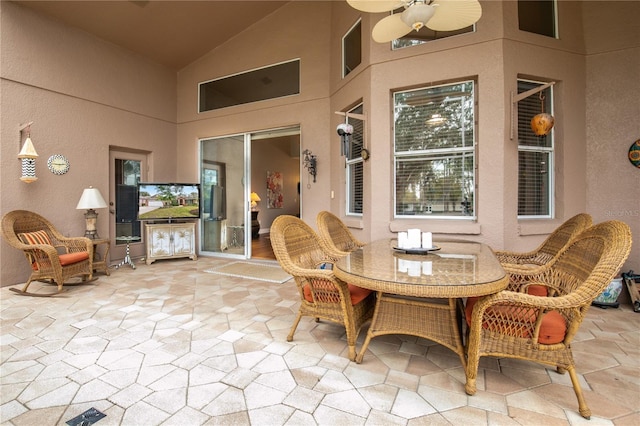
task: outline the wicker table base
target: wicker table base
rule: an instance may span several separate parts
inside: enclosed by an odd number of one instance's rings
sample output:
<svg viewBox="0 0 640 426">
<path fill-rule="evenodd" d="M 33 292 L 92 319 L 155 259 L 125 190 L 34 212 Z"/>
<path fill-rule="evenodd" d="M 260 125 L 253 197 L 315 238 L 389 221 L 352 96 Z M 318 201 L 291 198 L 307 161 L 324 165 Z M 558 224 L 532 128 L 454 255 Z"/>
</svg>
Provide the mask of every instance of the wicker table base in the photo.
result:
<svg viewBox="0 0 640 426">
<path fill-rule="evenodd" d="M 484 244 L 460 241 L 439 241 L 440 252 L 415 255 L 403 253 L 393 249 L 398 243 L 394 240 L 379 240 L 366 245 L 341 258 L 335 263 L 334 270 L 336 277 L 351 284 L 376 291 L 378 296 L 372 322 L 363 345 L 356 358 L 356 362 L 361 362 L 371 339 L 377 336 L 388 334 L 401 334 L 419 336 L 441 344 L 457 353 L 466 369 L 466 357 L 462 339 L 462 320 L 458 313 L 458 301 L 467 297 L 493 294 L 507 287 L 508 277 L 490 248 Z"/>
<path fill-rule="evenodd" d="M 466 369 L 466 358 L 461 335 L 461 317 L 458 313 L 457 299 L 426 299 L 398 296 L 378 292 L 375 312 L 365 340 L 356 358 L 356 363 L 361 363 L 370 342 L 374 337 L 389 334 L 403 334 L 416 336 L 428 339 L 443 345 L 456 353 L 460 358 L 462 364 Z"/>
</svg>

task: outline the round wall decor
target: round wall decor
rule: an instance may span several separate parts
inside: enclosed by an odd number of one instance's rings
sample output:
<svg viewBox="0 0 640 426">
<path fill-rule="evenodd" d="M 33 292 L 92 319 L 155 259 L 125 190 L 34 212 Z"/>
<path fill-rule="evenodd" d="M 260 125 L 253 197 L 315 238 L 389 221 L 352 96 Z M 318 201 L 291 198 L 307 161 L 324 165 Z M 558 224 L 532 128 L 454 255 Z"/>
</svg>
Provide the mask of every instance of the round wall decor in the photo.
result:
<svg viewBox="0 0 640 426">
<path fill-rule="evenodd" d="M 640 168 L 640 139 L 637 139 L 631 146 L 628 153 L 628 157 L 630 162 L 635 166 L 639 168 Z"/>
<path fill-rule="evenodd" d="M 55 154 L 50 156 L 47 162 L 47 166 L 52 173 L 58 175 L 62 175 L 68 172 L 70 165 L 68 159 L 63 155 L 59 154 Z"/>
</svg>

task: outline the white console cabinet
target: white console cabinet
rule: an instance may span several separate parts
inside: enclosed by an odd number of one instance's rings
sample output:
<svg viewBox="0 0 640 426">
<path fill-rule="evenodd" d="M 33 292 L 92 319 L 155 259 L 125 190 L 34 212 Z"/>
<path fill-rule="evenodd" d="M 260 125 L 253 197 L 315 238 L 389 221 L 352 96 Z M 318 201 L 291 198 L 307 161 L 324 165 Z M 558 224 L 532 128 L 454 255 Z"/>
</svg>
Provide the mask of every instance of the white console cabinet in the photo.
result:
<svg viewBox="0 0 640 426">
<path fill-rule="evenodd" d="M 194 260 L 197 260 L 195 239 L 196 231 L 196 222 L 190 222 L 186 223 L 146 224 L 146 246 L 147 250 L 146 259 L 147 266 L 156 260 L 162 259 L 188 257 Z"/>
</svg>

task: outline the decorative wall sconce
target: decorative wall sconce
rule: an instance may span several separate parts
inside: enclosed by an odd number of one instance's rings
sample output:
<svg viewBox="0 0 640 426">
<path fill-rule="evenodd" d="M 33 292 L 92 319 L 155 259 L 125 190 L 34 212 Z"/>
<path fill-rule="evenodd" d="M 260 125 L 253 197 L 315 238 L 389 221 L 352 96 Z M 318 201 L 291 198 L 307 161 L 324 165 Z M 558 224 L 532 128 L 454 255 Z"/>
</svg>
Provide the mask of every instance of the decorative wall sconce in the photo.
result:
<svg viewBox="0 0 640 426">
<path fill-rule="evenodd" d="M 18 155 L 18 159 L 20 159 L 22 163 L 21 169 L 22 175 L 19 179 L 26 183 L 31 183 L 37 180 L 35 166 L 35 160 L 38 156 L 30 137 L 30 126 L 33 122 L 28 123 L 20 126 L 20 142 L 22 142 L 22 134 L 25 129 L 27 129 L 27 137 Z"/>
<path fill-rule="evenodd" d="M 316 183 L 317 166 L 317 162 L 316 155 L 313 155 L 311 151 L 306 148 L 303 152 L 304 157 L 303 164 L 304 168 L 306 168 L 311 176 L 313 176 L 313 182 Z"/>
<path fill-rule="evenodd" d="M 337 132 L 341 139 L 341 156 L 345 156 L 349 159 L 349 139 L 353 131 L 353 126 L 347 123 L 342 123 L 337 126 Z"/>
<path fill-rule="evenodd" d="M 92 239 L 99 239 L 97 232 L 96 225 L 98 213 L 94 209 L 102 208 L 106 208 L 107 204 L 98 189 L 91 186 L 88 188 L 84 189 L 81 198 L 78 203 L 76 209 L 87 209 L 85 215 L 86 224 L 85 237 Z"/>
</svg>

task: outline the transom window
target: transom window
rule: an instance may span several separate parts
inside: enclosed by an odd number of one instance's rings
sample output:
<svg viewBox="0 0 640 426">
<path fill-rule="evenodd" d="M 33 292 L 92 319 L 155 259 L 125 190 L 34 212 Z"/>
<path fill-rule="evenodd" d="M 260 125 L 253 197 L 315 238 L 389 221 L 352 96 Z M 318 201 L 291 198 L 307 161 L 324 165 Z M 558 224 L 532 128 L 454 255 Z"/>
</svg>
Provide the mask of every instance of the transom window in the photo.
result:
<svg viewBox="0 0 640 426">
<path fill-rule="evenodd" d="M 553 130 L 545 136 L 537 136 L 531 129 L 531 119 L 537 114 L 545 112 L 553 115 L 553 92 L 551 86 L 518 102 L 518 218 L 553 218 L 553 198 L 554 166 L 554 141 Z M 518 83 L 518 93 L 522 93 L 540 86 L 546 83 L 520 79 Z"/>
<path fill-rule="evenodd" d="M 550 37 L 557 37 L 556 4 L 556 0 L 518 0 L 518 21 L 520 30 L 534 33 Z"/>
<path fill-rule="evenodd" d="M 475 218 L 475 111 L 474 80 L 393 93 L 394 106 L 395 217 L 419 216 L 425 218 Z"/>
<path fill-rule="evenodd" d="M 361 22 L 359 19 L 343 38 L 342 42 L 343 56 L 343 71 L 342 76 L 345 77 L 357 66 L 361 63 Z"/>
<path fill-rule="evenodd" d="M 199 83 L 199 113 L 253 102 L 300 94 L 300 59 L 290 61 L 273 65 L 205 82 Z"/>
</svg>

